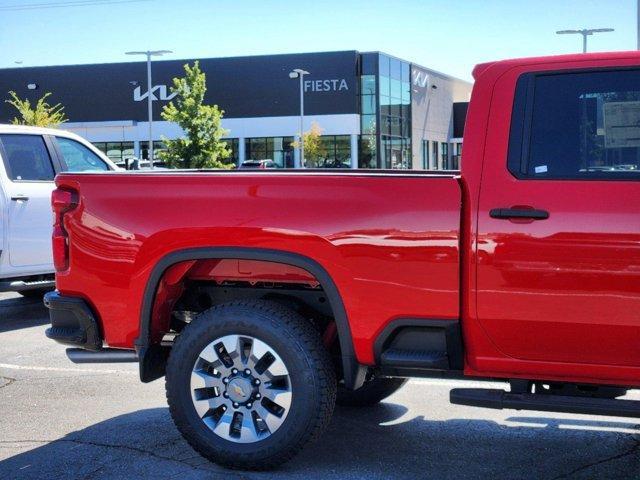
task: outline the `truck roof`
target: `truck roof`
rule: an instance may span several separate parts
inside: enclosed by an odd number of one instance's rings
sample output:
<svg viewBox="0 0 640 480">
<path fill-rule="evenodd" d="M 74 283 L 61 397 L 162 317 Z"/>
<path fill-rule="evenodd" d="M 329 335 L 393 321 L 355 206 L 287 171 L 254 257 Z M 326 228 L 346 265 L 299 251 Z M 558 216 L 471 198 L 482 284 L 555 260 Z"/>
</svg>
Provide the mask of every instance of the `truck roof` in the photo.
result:
<svg viewBox="0 0 640 480">
<path fill-rule="evenodd" d="M 472 75 L 476 81 L 486 71 L 491 67 L 497 67 L 505 70 L 517 66 L 538 64 L 539 63 L 566 63 L 571 62 L 607 60 L 637 58 L 640 65 L 640 51 L 619 51 L 615 52 L 610 52 L 584 53 L 570 54 L 549 56 L 529 57 L 487 62 L 478 64 L 473 68 Z"/>
<path fill-rule="evenodd" d="M 44 135 L 52 135 L 63 136 L 71 138 L 80 138 L 78 135 L 62 129 L 54 128 L 37 127 L 24 125 L 4 124 L 0 124 L 0 134 L 5 133 L 21 134 Z"/>
</svg>

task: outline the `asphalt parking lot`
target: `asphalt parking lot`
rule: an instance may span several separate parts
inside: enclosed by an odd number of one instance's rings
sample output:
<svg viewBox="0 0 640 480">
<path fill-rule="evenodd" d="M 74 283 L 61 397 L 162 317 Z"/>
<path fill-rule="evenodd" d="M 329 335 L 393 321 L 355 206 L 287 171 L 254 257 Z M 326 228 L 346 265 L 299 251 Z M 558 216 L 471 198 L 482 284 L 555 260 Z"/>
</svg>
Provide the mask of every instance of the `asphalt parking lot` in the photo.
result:
<svg viewBox="0 0 640 480">
<path fill-rule="evenodd" d="M 11 294 L 0 294 L 0 479 L 128 479 L 132 478 L 179 479 L 296 479 L 483 478 L 534 479 L 595 478 L 640 479 L 640 421 L 620 418 L 475 409 L 449 405 L 448 394 L 453 382 L 414 380 L 379 406 L 367 409 L 337 409 L 331 426 L 319 442 L 307 447 L 296 459 L 275 472 L 257 473 L 231 472 L 209 463 L 190 449 L 174 427 L 166 407 L 163 381 L 140 384 L 135 365 L 74 365 L 65 358 L 64 348 L 43 337 L 48 315 L 41 303 Z M 639 391 L 628 396 L 640 400 Z"/>
</svg>

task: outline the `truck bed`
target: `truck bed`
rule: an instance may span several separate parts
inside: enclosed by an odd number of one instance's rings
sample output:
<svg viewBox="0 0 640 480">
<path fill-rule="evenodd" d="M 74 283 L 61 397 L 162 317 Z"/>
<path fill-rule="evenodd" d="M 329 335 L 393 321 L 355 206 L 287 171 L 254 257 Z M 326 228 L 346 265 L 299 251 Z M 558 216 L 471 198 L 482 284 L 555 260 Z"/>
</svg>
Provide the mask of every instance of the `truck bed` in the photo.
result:
<svg viewBox="0 0 640 480">
<path fill-rule="evenodd" d="M 459 317 L 459 243 L 461 192 L 456 175 L 385 172 L 165 172 L 154 173 L 61 174 L 55 179 L 58 186 L 79 191 L 79 206 L 64 218 L 70 239 L 70 269 L 57 275 L 57 288 L 61 293 L 90 299 L 96 312 L 101 312 L 105 339 L 109 346 L 131 348 L 138 333 L 141 300 L 152 268 L 167 254 L 187 248 L 219 246 L 277 250 L 307 256 L 320 263 L 333 279 L 343 299 L 352 330 L 356 357 L 364 364 L 373 364 L 373 339 L 396 317 L 453 319 Z"/>
</svg>

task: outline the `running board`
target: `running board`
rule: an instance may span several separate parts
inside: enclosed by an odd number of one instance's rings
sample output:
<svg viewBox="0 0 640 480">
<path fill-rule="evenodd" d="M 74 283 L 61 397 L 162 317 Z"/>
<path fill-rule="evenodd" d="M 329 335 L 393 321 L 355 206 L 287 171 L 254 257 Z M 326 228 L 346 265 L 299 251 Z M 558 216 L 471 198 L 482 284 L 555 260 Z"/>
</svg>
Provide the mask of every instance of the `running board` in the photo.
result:
<svg viewBox="0 0 640 480">
<path fill-rule="evenodd" d="M 75 364 L 83 363 L 133 363 L 138 362 L 138 356 L 134 350 L 110 349 L 104 349 L 97 351 L 93 351 L 77 348 L 70 348 L 66 349 L 66 356 Z"/>
<path fill-rule="evenodd" d="M 503 390 L 494 389 L 456 388 L 450 391 L 450 402 L 454 404 L 495 409 L 509 409 L 584 414 L 640 418 L 640 401 L 574 396 L 566 396 L 550 394 L 515 393 L 507 392 Z"/>
</svg>

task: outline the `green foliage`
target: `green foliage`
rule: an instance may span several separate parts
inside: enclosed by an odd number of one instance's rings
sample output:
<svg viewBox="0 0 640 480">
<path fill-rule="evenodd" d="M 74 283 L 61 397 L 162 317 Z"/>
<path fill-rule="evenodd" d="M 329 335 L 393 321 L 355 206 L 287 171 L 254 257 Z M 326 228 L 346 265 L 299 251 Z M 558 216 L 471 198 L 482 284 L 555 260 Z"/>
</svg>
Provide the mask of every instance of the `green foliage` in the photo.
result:
<svg viewBox="0 0 640 480">
<path fill-rule="evenodd" d="M 173 140 L 162 138 L 167 150 L 159 152 L 158 156 L 171 168 L 217 168 L 230 169 L 234 164 L 225 161 L 231 154 L 226 142 L 221 139 L 229 133 L 220 125 L 224 112 L 215 105 L 203 105 L 206 88 L 206 75 L 201 71 L 198 60 L 192 66 L 184 64 L 185 76 L 173 79 L 172 93 L 178 93 L 174 100 L 164 107 L 161 115 L 164 120 L 177 123 L 185 133 L 185 137 Z"/>
<path fill-rule="evenodd" d="M 12 123 L 18 125 L 24 125 L 44 127 L 55 127 L 67 121 L 64 111 L 64 107 L 59 103 L 52 106 L 45 100 L 52 94 L 49 92 L 45 93 L 36 103 L 33 108 L 29 99 L 20 99 L 14 91 L 9 91 L 10 100 L 5 100 L 5 102 L 13 106 L 19 113 L 19 117 L 14 117 Z"/>
<path fill-rule="evenodd" d="M 312 122 L 310 129 L 306 132 L 303 133 L 304 151 L 304 167 L 312 168 L 316 167 L 319 160 L 326 157 L 327 153 L 325 145 L 321 138 L 323 130 L 317 122 Z M 296 140 L 291 145 L 295 148 L 301 148 L 300 142 Z"/>
</svg>

